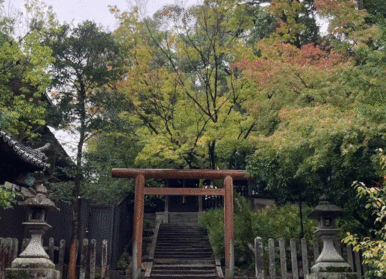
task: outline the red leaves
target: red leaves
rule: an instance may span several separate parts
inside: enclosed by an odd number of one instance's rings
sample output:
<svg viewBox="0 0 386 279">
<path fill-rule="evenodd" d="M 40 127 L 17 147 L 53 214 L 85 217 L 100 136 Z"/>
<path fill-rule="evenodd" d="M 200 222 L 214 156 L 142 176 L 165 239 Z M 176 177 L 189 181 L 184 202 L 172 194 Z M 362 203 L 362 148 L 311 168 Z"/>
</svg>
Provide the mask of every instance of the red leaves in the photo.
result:
<svg viewBox="0 0 386 279">
<path fill-rule="evenodd" d="M 254 61 L 249 61 L 245 59 L 238 63 L 231 65 L 231 69 L 237 68 L 244 69 L 243 74 L 250 78 L 255 78 L 259 85 L 262 85 L 279 72 L 287 71 L 295 67 L 302 68 L 307 67 L 311 67 L 315 70 L 332 70 L 338 63 L 346 61 L 344 57 L 336 53 L 332 50 L 326 49 L 322 49 L 319 45 L 311 44 L 303 46 L 300 50 L 291 44 L 280 42 L 276 42 L 272 45 L 262 43 L 258 45 L 262 55 L 260 58 Z"/>
</svg>

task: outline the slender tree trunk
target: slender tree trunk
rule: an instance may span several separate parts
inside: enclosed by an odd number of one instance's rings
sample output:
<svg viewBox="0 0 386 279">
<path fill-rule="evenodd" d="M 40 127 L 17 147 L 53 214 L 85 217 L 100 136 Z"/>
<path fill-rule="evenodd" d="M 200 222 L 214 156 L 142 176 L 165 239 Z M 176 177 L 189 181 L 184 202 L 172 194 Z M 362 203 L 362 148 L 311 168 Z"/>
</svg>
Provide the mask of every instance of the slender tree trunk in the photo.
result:
<svg viewBox="0 0 386 279">
<path fill-rule="evenodd" d="M 78 247 L 77 243 L 79 232 L 79 201 L 78 197 L 76 197 L 72 205 L 72 229 L 71 242 L 69 259 L 68 274 L 68 278 L 72 279 L 76 279 L 76 264 Z M 76 180 L 78 180 L 77 177 Z"/>
<path fill-rule="evenodd" d="M 300 238 L 303 238 L 304 236 L 303 218 L 302 209 L 301 195 L 301 191 L 299 187 L 299 209 L 300 223 L 301 231 Z"/>
<path fill-rule="evenodd" d="M 72 207 L 72 212 L 73 216 L 72 221 L 72 232 L 70 254 L 68 270 L 68 279 L 77 279 L 76 274 L 77 250 L 78 249 L 77 244 L 79 241 L 80 228 L 79 223 L 80 223 L 79 216 L 79 203 L 80 189 L 82 174 L 82 162 L 83 147 L 85 139 L 85 123 L 86 119 L 85 104 L 85 99 L 86 95 L 83 82 L 81 85 L 81 89 L 79 93 L 79 99 L 80 124 L 80 136 L 77 150 L 76 171 L 73 191 L 72 192 L 74 199 Z"/>
<path fill-rule="evenodd" d="M 216 142 L 214 141 L 213 141 L 209 143 L 209 155 L 211 167 L 211 169 L 215 169 L 216 165 L 215 154 L 215 146 Z"/>
</svg>

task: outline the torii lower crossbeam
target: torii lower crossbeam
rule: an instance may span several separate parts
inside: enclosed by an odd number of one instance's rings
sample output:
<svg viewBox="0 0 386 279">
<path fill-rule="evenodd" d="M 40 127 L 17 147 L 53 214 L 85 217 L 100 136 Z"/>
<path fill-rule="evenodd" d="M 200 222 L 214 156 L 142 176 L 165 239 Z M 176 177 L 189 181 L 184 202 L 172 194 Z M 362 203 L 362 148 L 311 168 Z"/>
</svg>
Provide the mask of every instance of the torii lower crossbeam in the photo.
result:
<svg viewBox="0 0 386 279">
<path fill-rule="evenodd" d="M 180 195 L 187 196 L 192 195 L 196 196 L 205 195 L 217 195 L 224 196 L 224 226 L 225 258 L 225 278 L 230 279 L 234 277 L 234 245 L 233 241 L 234 237 L 233 206 L 233 180 L 248 180 L 247 172 L 239 170 L 187 170 L 155 169 L 112 169 L 112 178 L 135 178 L 135 197 L 134 220 L 133 247 L 133 279 L 139 279 L 141 275 L 142 241 L 144 208 L 144 195 Z M 218 189 L 188 188 L 150 188 L 145 186 L 145 178 L 174 179 L 224 179 L 224 188 Z"/>
</svg>

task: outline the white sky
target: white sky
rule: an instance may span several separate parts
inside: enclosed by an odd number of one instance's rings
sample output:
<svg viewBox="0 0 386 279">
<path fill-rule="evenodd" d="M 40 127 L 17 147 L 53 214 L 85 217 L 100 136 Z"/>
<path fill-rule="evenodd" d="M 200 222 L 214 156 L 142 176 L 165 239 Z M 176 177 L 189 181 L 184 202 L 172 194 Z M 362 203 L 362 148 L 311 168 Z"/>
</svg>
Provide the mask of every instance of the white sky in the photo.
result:
<svg viewBox="0 0 386 279">
<path fill-rule="evenodd" d="M 41 0 L 46 4 L 53 7 L 53 11 L 57 14 L 58 19 L 62 23 L 66 22 L 69 23 L 74 20 L 75 25 L 84 21 L 85 20 L 90 20 L 109 28 L 112 32 L 117 26 L 115 18 L 108 10 L 108 6 L 117 6 L 122 11 L 128 10 L 129 6 L 129 3 L 135 3 L 135 0 L 64 0 Z M 147 0 L 147 11 L 146 15 L 151 16 L 165 5 L 170 4 L 178 4 L 186 8 L 186 7 L 197 4 L 202 3 L 202 0 Z M 10 4 L 15 8 L 19 10 L 23 9 L 25 1 L 23 0 L 5 0 L 5 8 Z M 146 0 L 136 0 L 142 3 L 146 1 Z"/>
</svg>

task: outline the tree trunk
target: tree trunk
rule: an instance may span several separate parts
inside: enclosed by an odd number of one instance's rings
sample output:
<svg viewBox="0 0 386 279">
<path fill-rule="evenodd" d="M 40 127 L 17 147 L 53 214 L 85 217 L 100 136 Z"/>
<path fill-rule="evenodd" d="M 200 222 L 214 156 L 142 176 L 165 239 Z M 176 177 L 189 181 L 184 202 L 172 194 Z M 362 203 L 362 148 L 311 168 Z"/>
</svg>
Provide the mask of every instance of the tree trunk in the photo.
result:
<svg viewBox="0 0 386 279">
<path fill-rule="evenodd" d="M 216 165 L 215 154 L 215 147 L 216 143 L 217 142 L 213 141 L 209 143 L 209 156 L 211 167 L 211 169 L 215 169 Z"/>
<path fill-rule="evenodd" d="M 300 236 L 300 238 L 303 238 L 304 236 L 303 218 L 302 209 L 301 194 L 300 188 L 299 190 L 299 208 L 300 224 L 301 231 Z"/>
<path fill-rule="evenodd" d="M 82 162 L 83 147 L 85 140 L 85 134 L 86 124 L 85 126 L 86 116 L 85 103 L 86 95 L 84 83 L 80 82 L 81 89 L 78 94 L 78 98 L 80 105 L 79 111 L 80 115 L 80 136 L 77 149 L 77 153 L 75 181 L 74 186 L 72 193 L 74 200 L 72 208 L 72 212 L 73 216 L 72 221 L 72 234 L 71 243 L 69 264 L 68 269 L 68 279 L 77 279 L 76 274 L 77 250 L 77 243 L 79 243 L 79 233 L 80 235 L 79 226 L 80 221 L 79 218 L 79 205 L 80 187 L 82 175 Z"/>
<path fill-rule="evenodd" d="M 78 249 L 77 240 L 80 238 L 78 237 L 79 231 L 79 201 L 78 197 L 76 197 L 72 205 L 72 230 L 71 243 L 69 259 L 68 274 L 68 278 L 72 279 L 76 279 L 76 271 L 77 253 Z"/>
</svg>

